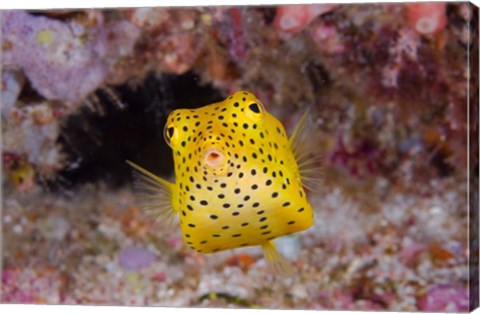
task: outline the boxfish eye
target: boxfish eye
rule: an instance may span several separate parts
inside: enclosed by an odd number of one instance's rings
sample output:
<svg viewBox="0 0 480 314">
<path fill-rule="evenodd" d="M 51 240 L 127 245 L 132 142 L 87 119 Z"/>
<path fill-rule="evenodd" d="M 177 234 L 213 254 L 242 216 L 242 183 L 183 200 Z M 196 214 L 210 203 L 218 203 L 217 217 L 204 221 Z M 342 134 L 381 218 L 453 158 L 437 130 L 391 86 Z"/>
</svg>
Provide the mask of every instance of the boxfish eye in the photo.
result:
<svg viewBox="0 0 480 314">
<path fill-rule="evenodd" d="M 174 128 L 172 127 L 168 127 L 167 130 L 167 137 L 170 138 L 173 136 L 174 132 Z"/>
<path fill-rule="evenodd" d="M 164 134 L 165 140 L 167 143 L 167 144 L 171 145 L 174 137 L 176 137 L 175 127 L 171 125 L 169 125 L 165 127 L 165 131 Z"/>
<path fill-rule="evenodd" d="M 260 121 L 263 119 L 264 115 L 264 109 L 263 105 L 259 101 L 255 99 L 254 102 L 248 103 L 250 104 L 247 103 L 245 107 L 245 113 L 247 117 L 254 121 Z"/>
<path fill-rule="evenodd" d="M 258 114 L 259 112 L 260 114 L 260 108 L 257 103 L 253 103 L 249 105 L 249 109 L 254 112 Z"/>
</svg>

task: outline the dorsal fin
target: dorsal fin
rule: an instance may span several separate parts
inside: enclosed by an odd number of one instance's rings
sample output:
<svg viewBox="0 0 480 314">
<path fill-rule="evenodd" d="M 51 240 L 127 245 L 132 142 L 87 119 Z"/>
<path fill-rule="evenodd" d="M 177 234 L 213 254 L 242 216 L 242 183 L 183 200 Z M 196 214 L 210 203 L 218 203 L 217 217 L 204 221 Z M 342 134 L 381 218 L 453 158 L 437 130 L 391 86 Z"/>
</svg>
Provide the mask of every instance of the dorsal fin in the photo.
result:
<svg viewBox="0 0 480 314">
<path fill-rule="evenodd" d="M 174 217 L 175 212 L 171 204 L 171 198 L 173 186 L 172 183 L 157 176 L 136 164 L 127 160 L 126 162 L 133 168 L 134 184 L 134 190 L 140 206 L 145 212 L 148 215 L 153 217 L 159 221 L 172 221 Z"/>
<path fill-rule="evenodd" d="M 307 110 L 302 116 L 298 122 L 289 140 L 289 144 L 295 157 L 303 184 L 310 190 L 314 190 L 318 188 L 322 181 L 322 168 L 320 164 L 322 159 L 318 144 L 315 136 L 311 137 L 315 132 L 316 128 L 313 117 L 310 110 Z"/>
</svg>

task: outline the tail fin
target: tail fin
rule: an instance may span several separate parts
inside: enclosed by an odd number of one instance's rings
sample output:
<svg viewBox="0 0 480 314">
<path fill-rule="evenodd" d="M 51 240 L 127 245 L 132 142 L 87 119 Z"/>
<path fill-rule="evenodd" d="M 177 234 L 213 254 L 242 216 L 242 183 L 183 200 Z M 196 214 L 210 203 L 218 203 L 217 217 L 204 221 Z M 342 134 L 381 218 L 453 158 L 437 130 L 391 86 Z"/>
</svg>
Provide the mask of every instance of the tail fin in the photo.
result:
<svg viewBox="0 0 480 314">
<path fill-rule="evenodd" d="M 262 249 L 267 263 L 272 270 L 277 275 L 285 277 L 291 277 L 293 274 L 293 269 L 290 264 L 277 250 L 273 241 L 268 241 L 262 245 Z"/>
</svg>

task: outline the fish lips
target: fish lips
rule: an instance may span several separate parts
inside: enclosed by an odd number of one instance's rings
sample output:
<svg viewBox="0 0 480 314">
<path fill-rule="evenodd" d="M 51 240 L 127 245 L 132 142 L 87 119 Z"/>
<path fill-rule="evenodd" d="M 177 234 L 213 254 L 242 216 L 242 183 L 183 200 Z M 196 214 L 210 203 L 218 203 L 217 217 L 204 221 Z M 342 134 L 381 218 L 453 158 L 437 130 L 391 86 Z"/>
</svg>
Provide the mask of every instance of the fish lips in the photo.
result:
<svg viewBox="0 0 480 314">
<path fill-rule="evenodd" d="M 227 172 L 228 164 L 228 159 L 227 155 L 223 149 L 219 147 L 213 146 L 209 146 L 203 150 L 203 162 L 204 166 L 214 174 L 219 176 L 223 175 Z"/>
<path fill-rule="evenodd" d="M 226 156 L 223 150 L 219 148 L 215 147 L 209 147 L 204 150 L 203 157 L 203 163 L 207 166 L 212 168 L 216 168 L 224 166 L 226 164 L 227 160 Z"/>
</svg>

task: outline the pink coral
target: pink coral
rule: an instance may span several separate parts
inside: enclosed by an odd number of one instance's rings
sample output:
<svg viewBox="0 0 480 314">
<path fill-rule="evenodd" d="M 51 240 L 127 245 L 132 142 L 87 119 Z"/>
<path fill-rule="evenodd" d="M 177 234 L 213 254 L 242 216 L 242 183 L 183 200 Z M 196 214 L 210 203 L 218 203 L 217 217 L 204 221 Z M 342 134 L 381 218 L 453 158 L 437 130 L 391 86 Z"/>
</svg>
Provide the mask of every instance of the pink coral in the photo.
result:
<svg viewBox="0 0 480 314">
<path fill-rule="evenodd" d="M 318 16 L 329 12 L 336 8 L 339 5 L 333 4 L 313 4 L 311 5 L 293 5 L 279 6 L 277 9 L 277 13 L 274 22 L 275 27 L 279 33 L 285 32 L 288 33 L 293 34 L 297 33 L 301 31 L 307 26 Z"/>
<path fill-rule="evenodd" d="M 432 34 L 437 33 L 443 30 L 447 24 L 446 9 L 446 3 L 436 2 L 430 3 L 410 3 L 406 4 L 408 15 L 408 20 L 409 24 L 421 34 Z"/>
<path fill-rule="evenodd" d="M 148 8 L 138 8 L 127 12 L 127 16 L 130 16 L 131 23 L 141 28 L 143 39 L 143 56 L 136 56 L 140 59 L 144 58 L 151 61 L 161 71 L 165 70 L 179 75 L 185 73 L 191 69 L 197 60 L 202 50 L 203 42 L 196 26 L 198 22 L 199 14 L 198 10 L 194 9 Z"/>
<path fill-rule="evenodd" d="M 243 12 L 240 8 L 234 7 L 230 9 L 230 13 L 232 21 L 232 30 L 230 33 L 230 39 L 232 43 L 230 50 L 230 54 L 237 60 L 241 60 L 246 54 L 246 50 L 245 27 Z"/>
<path fill-rule="evenodd" d="M 451 312 L 459 312 L 468 311 L 468 291 L 466 287 L 463 287 L 451 285 L 440 285 L 431 289 L 422 297 L 417 300 L 417 305 L 420 311 L 442 312 L 446 311 Z"/>
<path fill-rule="evenodd" d="M 337 140 L 336 146 L 330 154 L 329 161 L 332 165 L 342 170 L 351 176 L 359 179 L 374 175 L 379 173 L 379 165 L 381 164 L 381 160 L 385 158 L 386 152 L 375 144 L 366 140 L 359 140 L 349 144 L 346 143 L 344 136 L 340 136 Z"/>
<path fill-rule="evenodd" d="M 70 102 L 76 102 L 94 90 L 103 83 L 108 74 L 110 66 L 120 58 L 130 53 L 139 35 L 138 29 L 130 23 L 124 22 L 118 24 L 102 25 L 102 17 L 98 13 L 97 26 L 90 27 L 74 21 L 66 23 L 42 16 L 35 16 L 22 11 L 9 11 L 2 13 L 2 31 L 4 35 L 3 42 L 5 47 L 2 60 L 6 69 L 18 69 L 23 71 L 36 91 L 47 99 L 55 99 Z"/>
<path fill-rule="evenodd" d="M 324 24 L 322 20 L 321 23 L 314 23 L 310 29 L 310 35 L 316 44 L 318 49 L 328 54 L 335 54 L 344 52 L 346 49 L 335 26 L 330 24 L 325 23 Z"/>
<path fill-rule="evenodd" d="M 400 259 L 405 265 L 409 266 L 413 265 L 420 254 L 421 253 L 425 251 L 425 246 L 421 244 L 417 243 L 414 243 L 410 245 L 405 247 L 401 250 L 401 251 L 399 255 Z"/>
<path fill-rule="evenodd" d="M 2 277 L 2 292 L 0 302 L 5 303 L 42 303 L 53 304 L 61 302 L 63 297 L 62 293 L 64 286 L 62 276 L 60 273 L 49 267 L 42 267 L 38 268 L 27 268 L 23 269 L 9 268 L 3 270 Z"/>
</svg>

